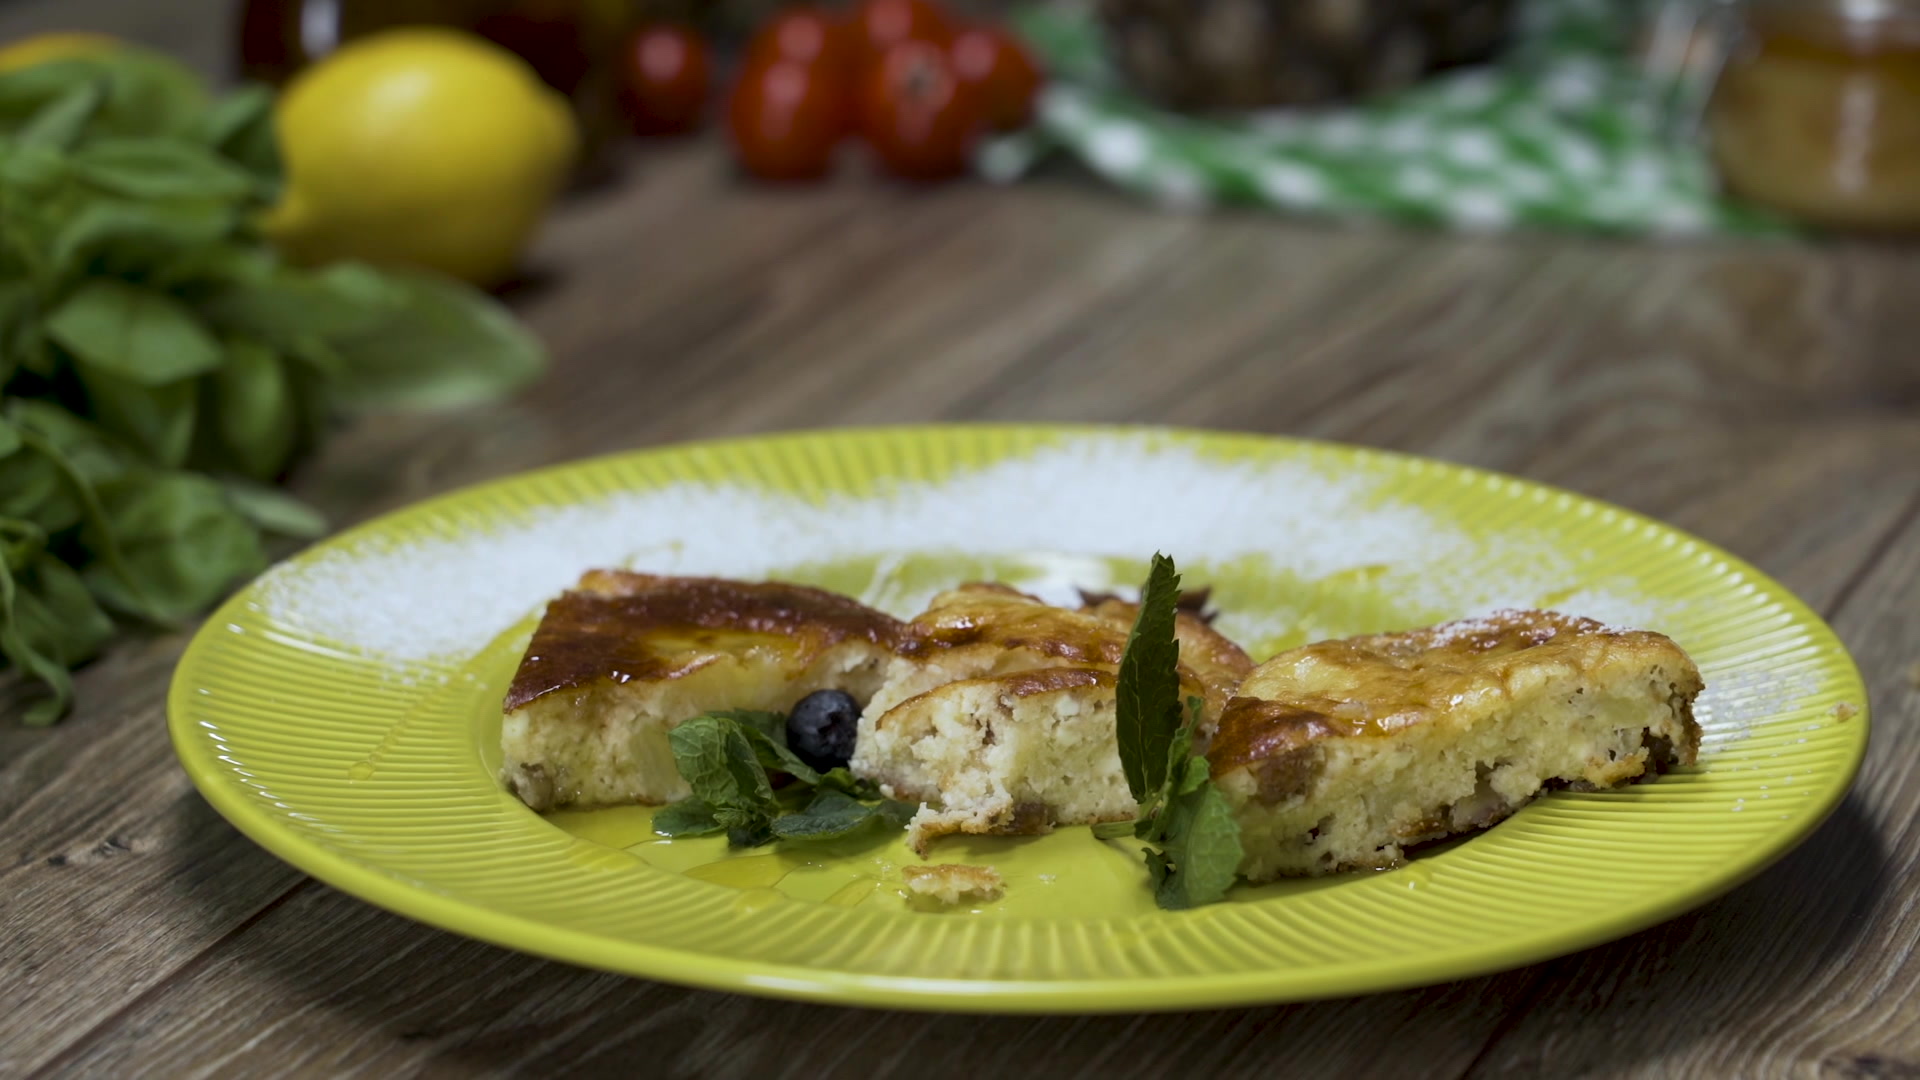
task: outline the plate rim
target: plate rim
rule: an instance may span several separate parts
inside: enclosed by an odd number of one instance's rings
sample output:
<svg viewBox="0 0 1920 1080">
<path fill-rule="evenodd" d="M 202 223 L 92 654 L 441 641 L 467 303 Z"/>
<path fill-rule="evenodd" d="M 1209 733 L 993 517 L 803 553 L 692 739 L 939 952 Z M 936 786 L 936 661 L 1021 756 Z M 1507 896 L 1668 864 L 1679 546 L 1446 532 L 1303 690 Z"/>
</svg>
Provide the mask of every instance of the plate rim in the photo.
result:
<svg viewBox="0 0 1920 1080">
<path fill-rule="evenodd" d="M 203 620 L 173 668 L 166 699 L 168 732 L 176 757 L 201 796 L 243 835 L 289 865 L 353 897 L 416 922 L 521 953 L 591 969 L 688 987 L 823 1004 L 907 1011 L 1021 1014 L 1155 1013 L 1294 1002 L 1372 994 L 1480 977 L 1581 952 L 1643 930 L 1709 903 L 1758 875 L 1800 845 L 1838 809 L 1856 782 L 1869 745 L 1871 704 L 1857 660 L 1828 622 L 1788 587 L 1732 552 L 1675 525 L 1578 491 L 1514 474 L 1419 454 L 1340 441 L 1236 430 L 1150 424 L 937 422 L 933 423 L 805 427 L 629 448 L 503 474 L 388 509 L 286 556 L 262 573 L 375 532 L 398 515 L 423 514 L 489 489 L 638 457 L 752 443 L 858 436 L 893 438 L 992 431 L 1043 436 L 1238 439 L 1447 472 L 1478 483 L 1530 489 L 1608 510 L 1638 528 L 1652 527 L 1683 539 L 1758 585 L 1807 627 L 1815 645 L 1842 661 L 1834 679 L 1860 711 L 1847 723 L 1856 732 L 1833 781 L 1808 811 L 1755 845 L 1757 853 L 1683 889 L 1662 893 L 1568 929 L 1542 930 L 1494 949 L 1472 943 L 1417 958 L 1346 962 L 1274 987 L 1272 969 L 1237 974 L 1164 976 L 1150 980 L 947 979 L 828 971 L 788 964 L 761 963 L 612 938 L 450 896 L 311 842 L 248 797 L 229 777 L 188 717 L 193 703 L 187 675 L 207 652 L 214 632 L 252 597 L 259 576 L 242 585 Z"/>
</svg>

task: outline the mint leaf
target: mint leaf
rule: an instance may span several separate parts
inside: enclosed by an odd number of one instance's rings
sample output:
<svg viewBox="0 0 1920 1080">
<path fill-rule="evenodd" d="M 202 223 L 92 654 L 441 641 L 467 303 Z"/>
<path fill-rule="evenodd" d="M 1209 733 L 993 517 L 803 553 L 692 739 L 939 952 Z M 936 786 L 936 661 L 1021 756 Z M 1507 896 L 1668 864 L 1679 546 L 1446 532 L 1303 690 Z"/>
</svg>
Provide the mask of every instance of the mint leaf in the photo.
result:
<svg viewBox="0 0 1920 1080">
<path fill-rule="evenodd" d="M 691 797 L 665 807 L 654 814 L 652 821 L 653 831 L 657 834 L 670 837 L 693 837 L 709 835 L 723 831 L 723 827 L 716 821 L 713 809 L 698 797 Z"/>
<path fill-rule="evenodd" d="M 780 817 L 772 823 L 772 832 L 781 839 L 814 840 L 845 836 L 867 825 L 876 818 L 877 811 L 874 807 L 860 802 L 839 791 L 823 790 L 818 792 L 804 810 Z"/>
<path fill-rule="evenodd" d="M 746 730 L 735 720 L 711 715 L 696 717 L 677 726 L 669 733 L 669 744 L 682 777 L 688 782 L 694 796 L 709 806 L 716 825 L 731 831 L 764 828 L 779 811 L 770 783 Z"/>
<path fill-rule="evenodd" d="M 1116 839 L 1131 833 L 1148 844 L 1142 854 L 1160 908 L 1188 908 L 1221 900 L 1235 880 L 1243 854 L 1239 829 L 1223 794 L 1211 783 L 1207 760 L 1191 751 L 1204 710 L 1202 698 L 1188 697 L 1183 711 L 1178 703 L 1178 646 L 1174 633 L 1180 579 L 1171 559 L 1156 553 L 1120 667 L 1116 722 L 1123 768 L 1141 811 L 1133 822 L 1096 825 L 1093 832 L 1101 839 Z"/>
<path fill-rule="evenodd" d="M 1130 633 L 1116 679 L 1116 729 L 1123 767 L 1130 791 L 1144 812 L 1166 779 L 1168 750 L 1178 726 L 1178 645 L 1174 634 L 1180 579 L 1171 559 L 1156 552 L 1143 590 L 1135 623 Z"/>
<path fill-rule="evenodd" d="M 1149 857 L 1149 868 L 1155 879 L 1158 906 L 1172 911 L 1221 901 L 1235 880 L 1244 854 L 1239 827 L 1223 794 L 1210 781 L 1206 759 L 1196 756 L 1188 758 L 1185 774 L 1165 812 L 1163 852 Z"/>
<path fill-rule="evenodd" d="M 141 385 L 159 386 L 210 371 L 221 365 L 222 354 L 217 342 L 188 310 L 161 293 L 112 280 L 95 280 L 82 287 L 49 315 L 47 329 L 55 341 L 98 370 Z"/>
<path fill-rule="evenodd" d="M 878 823 L 895 830 L 901 829 L 917 810 L 917 805 L 886 799 L 876 804 L 862 803 L 843 791 L 828 788 L 819 790 L 804 810 L 777 818 L 772 824 L 772 831 L 780 839 L 794 841 L 813 841 L 846 837 Z"/>
</svg>

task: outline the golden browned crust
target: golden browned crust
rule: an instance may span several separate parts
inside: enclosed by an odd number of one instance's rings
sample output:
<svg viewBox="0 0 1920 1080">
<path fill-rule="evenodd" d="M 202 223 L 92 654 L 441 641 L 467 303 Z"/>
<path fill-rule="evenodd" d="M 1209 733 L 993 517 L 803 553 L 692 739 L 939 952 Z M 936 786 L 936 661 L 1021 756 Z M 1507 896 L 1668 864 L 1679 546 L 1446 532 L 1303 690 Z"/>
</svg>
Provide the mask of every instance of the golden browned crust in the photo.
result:
<svg viewBox="0 0 1920 1080">
<path fill-rule="evenodd" d="M 1003 584 L 968 583 L 937 595 L 925 611 L 907 624 L 908 639 L 902 654 L 919 659 L 934 659 L 940 651 L 973 649 L 1024 650 L 1062 667 L 1117 670 L 1138 606 L 1107 597 L 1079 610 L 1057 607 Z M 1181 613 L 1175 627 L 1181 649 L 1179 671 L 1183 690 L 1206 699 L 1208 716 L 1216 715 L 1253 665 L 1244 652 L 1197 616 Z"/>
<path fill-rule="evenodd" d="M 1207 688 L 1211 711 L 1217 713 L 1254 667 L 1252 660 L 1239 646 L 1214 629 L 1204 616 L 1181 610 L 1176 616 L 1175 635 L 1179 645 L 1180 662 L 1193 670 Z M 1111 597 L 1093 598 L 1081 610 L 1129 632 L 1138 616 L 1138 604 Z"/>
<path fill-rule="evenodd" d="M 1546 611 L 1500 611 L 1492 615 L 1403 632 L 1361 636 L 1317 643 L 1276 656 L 1250 675 L 1223 712 L 1207 757 L 1215 776 L 1242 765 L 1251 766 L 1268 797 L 1301 790 L 1312 777 L 1315 744 L 1332 737 L 1385 736 L 1417 724 L 1427 723 L 1466 702 L 1509 696 L 1511 680 L 1524 668 L 1560 667 L 1590 673 L 1609 660 L 1633 659 L 1670 674 L 1672 703 L 1690 735 L 1685 744 L 1660 748 L 1666 764 L 1691 764 L 1698 747 L 1699 727 L 1692 719 L 1691 702 L 1703 685 L 1695 664 L 1669 637 L 1649 631 L 1611 629 L 1593 620 Z"/>
<path fill-rule="evenodd" d="M 1117 634 L 1107 622 L 1054 606 L 1005 585 L 989 583 L 969 583 L 936 595 L 926 610 L 908 623 L 912 639 L 907 653 L 924 656 L 946 649 L 981 646 L 1026 650 L 1069 663 L 1118 666 L 1125 647 L 1125 632 Z"/>
<path fill-rule="evenodd" d="M 1022 698 L 1079 688 L 1112 687 L 1116 682 L 1115 674 L 1107 670 L 1079 668 L 1039 668 L 948 683 L 901 702 L 875 720 L 876 729 L 896 726 L 917 715 L 916 710 L 937 695 L 950 694 L 958 687 L 991 685 L 1003 697 Z"/>
<path fill-rule="evenodd" d="M 717 653 L 756 644 L 776 652 L 798 672 L 828 647 L 856 638 L 897 651 L 908 637 L 903 623 L 846 597 L 820 589 L 780 582 L 752 583 L 706 577 L 672 577 L 622 571 L 594 570 L 583 575 L 577 587 L 549 603 L 506 696 L 504 707 L 509 713 L 551 692 L 584 686 L 597 681 L 671 680 L 710 664 Z"/>
</svg>

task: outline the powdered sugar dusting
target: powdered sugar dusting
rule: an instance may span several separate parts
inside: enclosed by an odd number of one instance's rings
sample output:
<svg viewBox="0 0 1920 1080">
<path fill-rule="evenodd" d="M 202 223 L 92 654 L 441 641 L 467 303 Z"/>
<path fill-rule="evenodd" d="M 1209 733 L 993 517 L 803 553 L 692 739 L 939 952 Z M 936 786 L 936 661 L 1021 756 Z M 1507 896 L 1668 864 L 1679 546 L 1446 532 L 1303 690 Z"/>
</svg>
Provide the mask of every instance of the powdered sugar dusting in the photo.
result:
<svg viewBox="0 0 1920 1080">
<path fill-rule="evenodd" d="M 1710 748 L 1717 743 L 1745 738 L 1756 723 L 1789 711 L 1801 701 L 1819 690 L 1820 680 L 1813 674 L 1802 671 L 1779 672 L 1765 667 L 1735 671 L 1709 677 L 1707 687 L 1695 701 L 1694 713 L 1703 730 L 1702 748 Z"/>
<path fill-rule="evenodd" d="M 1079 438 L 935 483 L 907 485 L 871 498 L 835 497 L 820 503 L 736 486 L 683 484 L 553 510 L 534 518 L 400 546 L 368 542 L 338 546 L 271 572 L 260 582 L 260 603 L 279 624 L 365 652 L 404 661 L 467 657 L 592 567 L 628 567 L 663 572 L 761 577 L 782 567 L 904 552 L 949 549 L 988 555 L 1076 552 L 1039 561 L 1032 581 L 1015 582 L 1052 600 L 1071 600 L 1071 587 L 1109 588 L 1100 557 L 1142 558 L 1156 550 L 1173 553 L 1184 566 L 1256 556 L 1307 581 L 1358 568 L 1387 566 L 1409 609 L 1459 616 L 1537 604 L 1541 596 L 1566 584 L 1574 570 L 1570 557 L 1544 538 L 1516 532 L 1485 542 L 1413 506 L 1375 497 L 1385 478 L 1334 473 L 1304 462 L 1230 463 L 1138 435 Z M 1586 596 L 1587 607 L 1569 610 L 1635 622 L 1659 615 L 1649 599 L 1627 591 Z M 898 614 L 910 614 L 923 598 L 887 592 L 878 573 L 869 598 Z"/>
</svg>

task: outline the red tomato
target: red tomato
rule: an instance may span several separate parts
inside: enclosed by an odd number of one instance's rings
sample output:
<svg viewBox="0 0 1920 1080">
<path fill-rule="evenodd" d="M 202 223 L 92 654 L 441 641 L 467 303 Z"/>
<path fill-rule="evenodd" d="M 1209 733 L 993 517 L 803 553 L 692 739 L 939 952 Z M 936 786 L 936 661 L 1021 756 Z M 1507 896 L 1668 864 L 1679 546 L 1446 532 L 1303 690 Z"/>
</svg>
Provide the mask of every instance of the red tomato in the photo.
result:
<svg viewBox="0 0 1920 1080">
<path fill-rule="evenodd" d="M 757 30 L 748 46 L 746 67 L 764 66 L 776 59 L 787 59 L 806 64 L 819 64 L 851 74 L 856 64 L 856 44 L 853 27 L 833 14 L 817 7 L 803 5 L 784 9 L 776 14 Z"/>
<path fill-rule="evenodd" d="M 965 171 L 973 145 L 985 123 L 975 90 L 958 79 L 946 49 L 931 42 L 910 40 L 892 46 L 867 76 L 859 104 L 862 133 L 882 163 L 896 175 L 916 179 L 938 179 Z"/>
<path fill-rule="evenodd" d="M 892 46 L 908 40 L 930 41 L 944 45 L 952 36 L 951 22 L 943 8 L 931 0 L 861 0 L 853 14 L 853 30 L 862 65 L 869 67 L 877 63 Z"/>
<path fill-rule="evenodd" d="M 1026 126 L 1031 121 L 1034 99 L 1042 82 L 1038 66 L 1022 43 L 1010 33 L 997 27 L 977 26 L 964 29 L 954 38 L 950 48 L 956 74 L 962 82 L 975 88 L 989 123 L 1000 130 L 1012 130 Z"/>
<path fill-rule="evenodd" d="M 697 127 L 709 95 L 711 60 L 707 44 L 697 32 L 683 26 L 664 24 L 641 28 L 628 39 L 622 51 L 622 101 L 635 132 L 650 134 L 683 133 Z"/>
<path fill-rule="evenodd" d="M 834 73 L 791 60 L 776 60 L 763 66 L 749 68 L 737 82 L 729 105 L 728 128 L 736 159 L 749 172 L 764 179 L 779 180 L 813 179 L 824 175 L 831 167 L 837 145 L 848 129 L 849 102 L 845 81 Z"/>
</svg>

